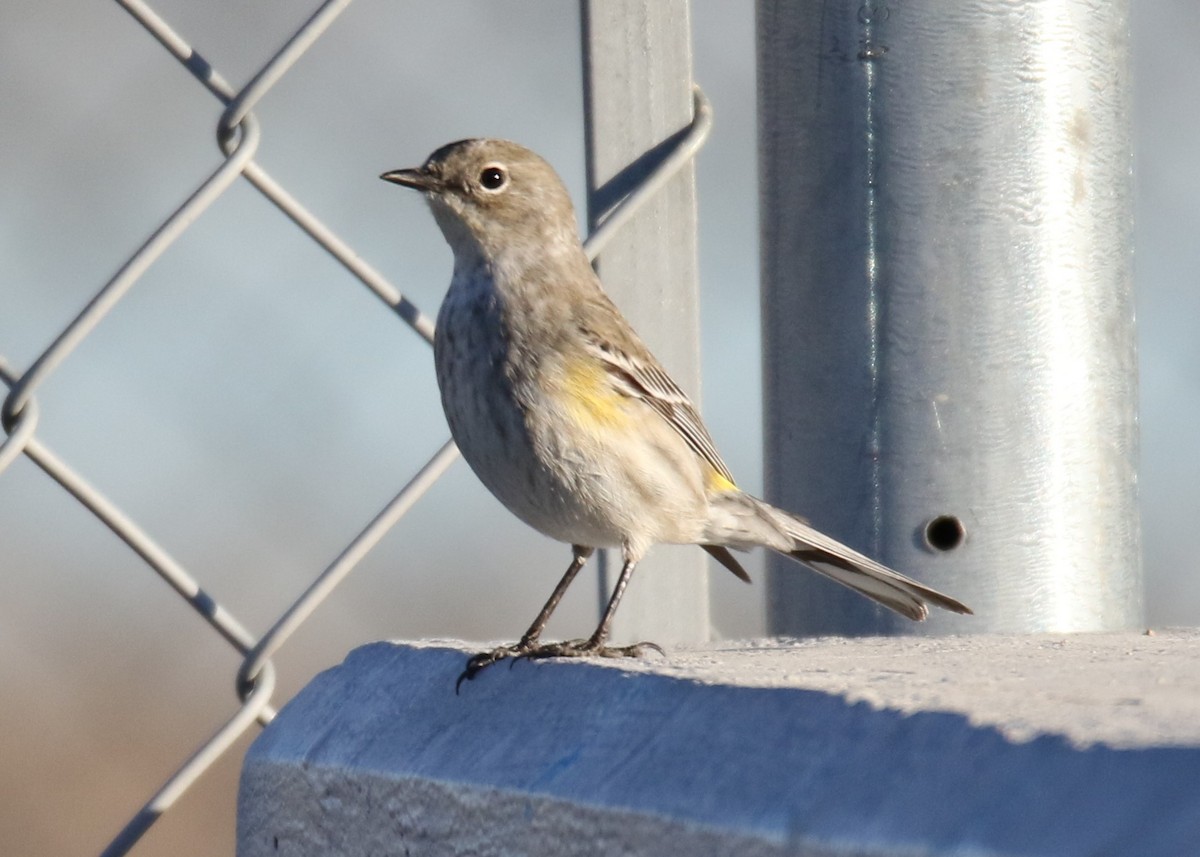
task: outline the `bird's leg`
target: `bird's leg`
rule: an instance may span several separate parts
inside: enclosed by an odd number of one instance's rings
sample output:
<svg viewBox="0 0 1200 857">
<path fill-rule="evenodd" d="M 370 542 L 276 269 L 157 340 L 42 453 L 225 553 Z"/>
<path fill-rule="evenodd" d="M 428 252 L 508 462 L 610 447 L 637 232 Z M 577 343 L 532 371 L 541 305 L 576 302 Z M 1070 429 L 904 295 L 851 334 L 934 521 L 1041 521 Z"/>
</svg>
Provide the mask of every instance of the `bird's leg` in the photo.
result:
<svg viewBox="0 0 1200 857">
<path fill-rule="evenodd" d="M 536 647 L 538 641 L 550 617 L 555 610 L 579 571 L 593 553 L 592 547 L 573 546 L 574 557 L 571 564 L 550 597 L 529 628 L 515 647 L 522 652 L 531 650 Z"/>
<path fill-rule="evenodd" d="M 520 641 L 514 645 L 498 647 L 489 652 L 480 653 L 470 658 L 465 669 L 458 679 L 456 685 L 456 691 L 463 681 L 473 679 L 476 674 L 486 667 L 506 658 L 517 657 L 530 653 L 537 648 L 539 638 L 550 617 L 558 605 L 576 576 L 593 552 L 593 548 L 575 545 L 573 549 L 573 560 L 548 600 Z"/>
<path fill-rule="evenodd" d="M 606 645 L 612 620 L 637 563 L 635 559 L 626 559 L 600 623 L 589 639 L 543 644 L 523 653 L 522 657 L 537 659 L 555 657 L 580 657 L 589 656 L 614 657 L 637 657 L 652 649 L 662 654 L 662 650 L 656 643 L 644 642 L 622 647 L 611 647 Z"/>
</svg>

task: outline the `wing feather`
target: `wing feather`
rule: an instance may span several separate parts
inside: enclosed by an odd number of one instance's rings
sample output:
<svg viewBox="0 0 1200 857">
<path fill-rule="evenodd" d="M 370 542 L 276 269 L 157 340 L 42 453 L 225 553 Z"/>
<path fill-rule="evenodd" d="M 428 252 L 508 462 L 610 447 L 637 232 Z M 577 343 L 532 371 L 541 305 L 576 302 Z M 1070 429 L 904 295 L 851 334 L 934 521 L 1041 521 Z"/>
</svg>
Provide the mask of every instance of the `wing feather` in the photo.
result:
<svg viewBox="0 0 1200 857">
<path fill-rule="evenodd" d="M 642 400 L 664 419 L 684 440 L 692 450 L 718 474 L 732 485 L 734 481 L 732 474 L 720 456 L 710 435 L 697 410 L 685 393 L 657 363 L 638 360 L 609 343 L 602 344 L 590 338 L 588 344 L 590 352 L 601 360 L 619 390 L 630 397 Z"/>
</svg>

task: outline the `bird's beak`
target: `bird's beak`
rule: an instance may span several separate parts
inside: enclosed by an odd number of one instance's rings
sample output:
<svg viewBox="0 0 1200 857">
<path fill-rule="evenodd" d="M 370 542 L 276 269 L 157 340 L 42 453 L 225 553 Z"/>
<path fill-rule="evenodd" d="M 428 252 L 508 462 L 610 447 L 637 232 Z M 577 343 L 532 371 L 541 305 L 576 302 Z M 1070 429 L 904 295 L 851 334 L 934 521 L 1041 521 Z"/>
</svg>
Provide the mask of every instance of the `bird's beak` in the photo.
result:
<svg viewBox="0 0 1200 857">
<path fill-rule="evenodd" d="M 435 191 L 441 186 L 437 177 L 423 168 L 413 168 L 411 169 L 399 169 L 383 173 L 380 178 L 386 181 L 415 189 L 422 192 Z"/>
</svg>

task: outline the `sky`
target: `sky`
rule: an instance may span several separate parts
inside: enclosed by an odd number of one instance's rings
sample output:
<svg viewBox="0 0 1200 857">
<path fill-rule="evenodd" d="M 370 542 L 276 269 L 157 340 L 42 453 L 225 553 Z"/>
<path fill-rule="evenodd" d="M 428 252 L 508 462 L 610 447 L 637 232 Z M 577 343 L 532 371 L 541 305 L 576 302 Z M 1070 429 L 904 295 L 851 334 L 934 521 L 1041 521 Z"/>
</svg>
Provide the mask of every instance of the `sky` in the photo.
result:
<svg viewBox="0 0 1200 857">
<path fill-rule="evenodd" d="M 39 437 L 135 519 L 254 631 L 264 630 L 446 439 L 427 345 L 248 185 L 239 183 L 195 224 L 39 391 Z M 10 853 L 47 854 L 94 851 L 230 709 L 235 656 L 126 547 L 26 459 L 0 474 L 0 684 L 0 795 L 0 841 Z M 445 141 L 471 136 L 504 136 L 530 145 L 556 166 L 580 205 L 585 185 L 577 6 L 569 3 L 357 0 L 256 110 L 264 132 L 258 162 L 430 315 L 449 281 L 450 255 L 423 204 L 376 178 L 387 169 L 415 165 Z M 213 132 L 221 107 L 116 4 L 9 0 L 0 11 L 0 357 L 24 370 L 145 238 L 221 160 Z M 1184 46 L 1200 38 L 1200 8 L 1190 0 L 1150 0 L 1134 8 L 1137 293 L 1141 372 L 1142 500 L 1148 624 L 1200 623 L 1200 583 L 1188 533 L 1200 501 L 1200 458 L 1193 441 L 1200 411 L 1200 245 L 1197 232 L 1197 87 Z M 392 532 L 279 654 L 282 697 L 356 645 L 379 638 L 511 639 L 527 625 L 569 559 L 566 551 L 512 519 L 460 462 Z M 713 135 L 697 160 L 704 413 L 717 443 L 745 489 L 762 488 L 753 4 L 699 0 L 693 10 L 695 69 L 717 115 Z M 242 84 L 303 20 L 296 4 L 162 0 L 153 7 L 235 85 Z M 151 834 L 142 853 L 228 854 L 236 759 L 230 759 Z M 747 560 L 755 588 L 716 574 L 711 582 L 716 633 L 734 638 L 764 632 L 760 555 Z M 578 635 L 595 617 L 595 587 L 583 584 L 566 599 L 549 633 Z"/>
</svg>

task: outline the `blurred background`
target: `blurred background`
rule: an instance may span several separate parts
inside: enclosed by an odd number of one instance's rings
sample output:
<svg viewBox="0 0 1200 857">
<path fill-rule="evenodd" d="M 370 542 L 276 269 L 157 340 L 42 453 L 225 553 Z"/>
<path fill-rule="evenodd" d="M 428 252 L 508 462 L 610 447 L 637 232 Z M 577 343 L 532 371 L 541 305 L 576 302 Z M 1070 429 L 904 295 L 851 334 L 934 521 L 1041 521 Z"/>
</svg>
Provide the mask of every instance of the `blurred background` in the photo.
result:
<svg viewBox="0 0 1200 857">
<path fill-rule="evenodd" d="M 246 183 L 225 194 L 149 272 L 39 392 L 40 438 L 139 523 L 256 634 L 263 631 L 446 440 L 428 345 Z M 19 459 L 0 479 L 0 849 L 13 855 L 95 854 L 174 769 L 234 708 L 235 655 L 147 566 L 27 459 Z M 547 156 L 582 203 L 584 174 L 578 16 L 575 3 L 357 0 L 260 105 L 260 164 L 428 314 L 435 312 L 449 278 L 451 257 L 421 200 L 375 178 L 386 169 L 416 165 L 437 145 L 466 136 L 512 137 Z M 6 0 L 0 13 L 0 355 L 22 372 L 141 242 L 221 161 L 213 136 L 221 106 L 115 3 Z M 1200 5 L 1191 0 L 1148 0 L 1134 4 L 1138 304 L 1142 378 L 1142 485 L 1148 623 L 1159 626 L 1200 624 L 1200 582 L 1188 534 L 1200 505 L 1200 459 L 1194 440 L 1200 416 L 1200 271 L 1197 83 L 1187 47 L 1200 39 Z M 364 561 L 279 654 L 280 702 L 359 643 L 382 638 L 511 639 L 525 628 L 565 566 L 568 552 L 512 519 L 459 462 Z M 693 5 L 695 73 L 716 108 L 716 131 L 698 159 L 705 411 L 710 428 L 744 488 L 761 489 L 753 3 L 700 0 Z M 301 23 L 317 3 L 155 0 L 153 7 L 237 88 Z M 238 762 L 248 737 L 150 832 L 135 854 L 231 855 Z M 745 587 L 722 572 L 712 581 L 716 633 L 731 638 L 763 633 L 763 586 Z M 577 634 L 595 618 L 595 585 L 574 588 L 551 624 L 550 634 Z M 747 565 L 761 581 L 761 555 Z"/>
</svg>

